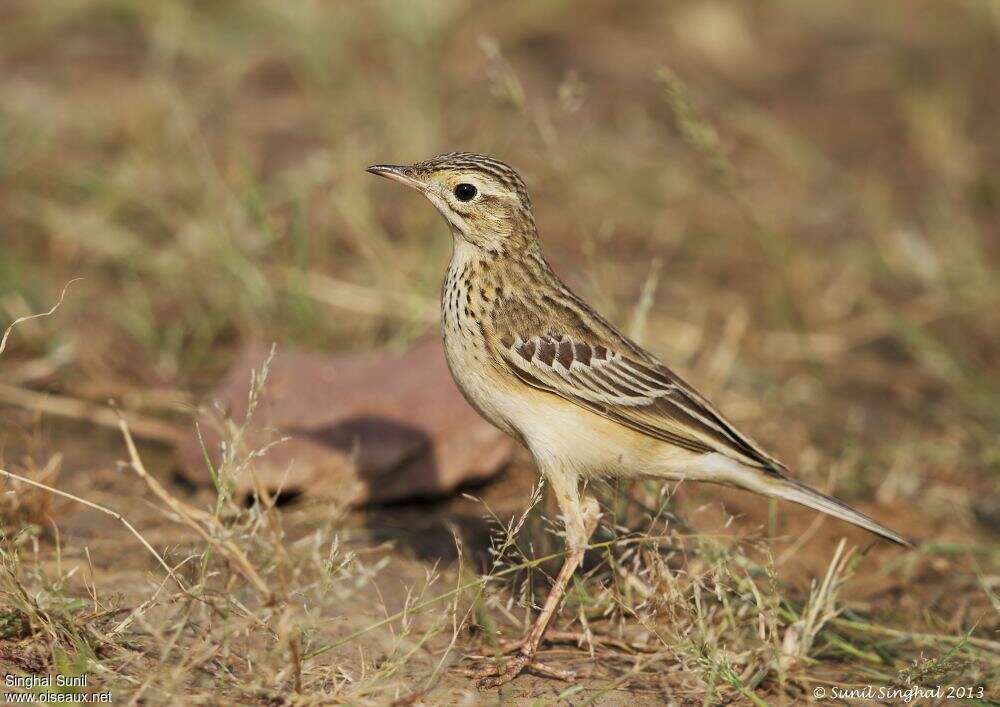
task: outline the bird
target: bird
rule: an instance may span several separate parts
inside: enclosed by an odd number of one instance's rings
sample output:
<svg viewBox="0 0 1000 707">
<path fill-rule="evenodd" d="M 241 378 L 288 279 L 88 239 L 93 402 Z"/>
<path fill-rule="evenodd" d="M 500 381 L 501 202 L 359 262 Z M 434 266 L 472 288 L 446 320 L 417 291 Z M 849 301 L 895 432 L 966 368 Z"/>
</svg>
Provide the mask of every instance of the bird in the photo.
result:
<svg viewBox="0 0 1000 707">
<path fill-rule="evenodd" d="M 482 690 L 511 681 L 527 667 L 552 672 L 536 661 L 537 650 L 600 519 L 599 504 L 585 489 L 595 479 L 646 479 L 707 482 L 740 488 L 769 497 L 791 501 L 861 527 L 895 543 L 912 548 L 907 539 L 846 504 L 794 478 L 788 468 L 730 422 L 708 400 L 651 353 L 625 335 L 568 288 L 544 259 L 528 190 L 518 172 L 500 160 L 470 152 L 452 152 L 412 164 L 374 164 L 366 171 L 402 184 L 422 194 L 439 210 L 452 234 L 453 250 L 441 293 L 441 328 L 447 364 L 464 397 L 484 418 L 528 447 L 538 471 L 555 495 L 564 526 L 565 560 L 530 630 L 516 644 L 517 652 L 503 664 L 487 666 L 475 674 Z"/>
</svg>

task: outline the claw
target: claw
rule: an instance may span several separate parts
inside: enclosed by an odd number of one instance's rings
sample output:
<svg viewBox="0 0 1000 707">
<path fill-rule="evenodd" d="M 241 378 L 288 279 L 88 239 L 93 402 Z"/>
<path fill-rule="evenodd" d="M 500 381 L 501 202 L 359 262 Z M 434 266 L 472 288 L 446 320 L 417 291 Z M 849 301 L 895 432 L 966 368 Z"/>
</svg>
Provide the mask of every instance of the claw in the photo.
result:
<svg viewBox="0 0 1000 707">
<path fill-rule="evenodd" d="M 520 653 L 496 665 L 487 665 L 475 671 L 469 671 L 465 673 L 476 680 L 476 686 L 481 690 L 489 690 L 509 682 L 526 670 L 558 680 L 570 681 L 576 679 L 576 673 L 569 670 L 562 670 L 536 661 L 533 656 L 526 653 Z"/>
<path fill-rule="evenodd" d="M 575 677 L 575 673 L 554 668 L 533 660 L 533 656 L 521 653 L 498 665 L 488 665 L 471 674 L 476 680 L 477 688 L 481 690 L 492 689 L 511 681 L 527 668 L 533 671 L 548 677 L 571 682 Z"/>
<path fill-rule="evenodd" d="M 530 656 L 520 654 L 508 660 L 503 666 L 487 666 L 480 671 L 476 684 L 478 689 L 485 690 L 495 688 L 512 680 L 526 667 L 531 660 Z"/>
</svg>

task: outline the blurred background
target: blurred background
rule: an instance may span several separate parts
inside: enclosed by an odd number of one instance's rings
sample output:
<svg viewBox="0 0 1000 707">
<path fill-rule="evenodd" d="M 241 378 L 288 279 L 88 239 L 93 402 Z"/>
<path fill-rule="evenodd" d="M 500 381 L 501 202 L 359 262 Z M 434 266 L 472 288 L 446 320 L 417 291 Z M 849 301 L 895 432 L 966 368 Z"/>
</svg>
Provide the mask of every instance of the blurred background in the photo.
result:
<svg viewBox="0 0 1000 707">
<path fill-rule="evenodd" d="M 890 626 L 918 619 L 925 634 L 973 635 L 997 649 L 1000 510 L 1000 142 L 997 136 L 1000 4 L 992 0 L 889 2 L 480 2 L 445 0 L 426 2 L 7 0 L 0 11 L 0 324 L 51 307 L 68 281 L 77 277 L 57 314 L 16 328 L 0 366 L 0 450 L 4 468 L 120 501 L 127 493 L 113 464 L 125 455 L 114 423 L 93 412 L 110 398 L 152 424 L 140 435 L 153 472 L 169 474 L 171 429 L 191 427 L 192 410 L 250 341 L 331 352 L 399 350 L 436 334 L 435 302 L 452 243 L 436 212 L 417 197 L 363 172 L 373 162 L 412 162 L 455 149 L 486 153 L 514 165 L 529 184 L 546 255 L 577 291 L 715 400 L 739 424 L 807 479 L 929 545 L 902 569 L 858 590 Z M 829 522 L 814 558 L 781 576 L 800 596 L 827 564 L 842 527 Z M 744 529 L 767 525 L 769 510 L 752 498 L 723 496 Z M 27 508 L 7 496 L 2 511 L 8 533 L 28 520 L 46 525 L 47 501 Z M 679 495 L 681 515 L 718 501 L 715 491 L 691 490 Z M 962 674 L 981 681 L 997 664 L 970 659 Z M 781 507 L 787 530 L 806 528 L 812 517 Z M 837 652 L 834 663 L 877 661 L 881 652 L 866 646 L 867 658 Z M 521 483 L 516 494 L 495 493 L 522 507 L 528 495 Z M 921 645 L 895 662 L 921 659 Z"/>
</svg>

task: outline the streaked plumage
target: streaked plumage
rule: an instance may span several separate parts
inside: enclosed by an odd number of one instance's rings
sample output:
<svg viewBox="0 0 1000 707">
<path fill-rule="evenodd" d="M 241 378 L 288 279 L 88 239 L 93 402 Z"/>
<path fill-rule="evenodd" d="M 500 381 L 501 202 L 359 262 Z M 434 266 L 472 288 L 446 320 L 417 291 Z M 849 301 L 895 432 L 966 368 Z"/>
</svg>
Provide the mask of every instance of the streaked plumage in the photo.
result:
<svg viewBox="0 0 1000 707">
<path fill-rule="evenodd" d="M 470 153 L 450 153 L 410 166 L 377 165 L 368 169 L 418 189 L 440 210 L 454 235 L 454 250 L 442 292 L 442 329 L 449 366 L 464 395 L 482 415 L 526 444 L 555 492 L 566 523 L 569 575 L 576 567 L 596 520 L 596 503 L 579 495 L 578 482 L 589 477 L 686 479 L 727 484 L 806 505 L 865 528 L 898 543 L 907 544 L 902 537 L 852 508 L 789 477 L 787 468 L 725 419 L 707 400 L 650 353 L 626 337 L 567 288 L 543 259 L 526 187 L 516 172 L 500 161 Z M 511 678 L 530 661 L 555 605 L 551 594 L 521 653 L 506 670 L 484 682 L 490 686 Z M 568 578 L 565 567 L 552 592 L 560 595 Z"/>
</svg>

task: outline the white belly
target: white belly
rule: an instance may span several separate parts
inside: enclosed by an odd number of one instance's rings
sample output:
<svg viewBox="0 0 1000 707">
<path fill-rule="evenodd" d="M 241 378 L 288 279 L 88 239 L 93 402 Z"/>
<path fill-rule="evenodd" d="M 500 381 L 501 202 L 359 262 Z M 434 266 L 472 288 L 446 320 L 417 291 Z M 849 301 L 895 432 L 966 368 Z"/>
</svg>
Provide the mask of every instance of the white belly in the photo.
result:
<svg viewBox="0 0 1000 707">
<path fill-rule="evenodd" d="M 654 476 L 664 478 L 679 478 L 694 456 L 689 452 L 641 434 L 552 394 L 530 390 L 514 423 L 520 430 L 525 442 L 541 466 L 553 465 L 572 470 L 583 476 L 604 476 L 634 478 Z"/>
</svg>

